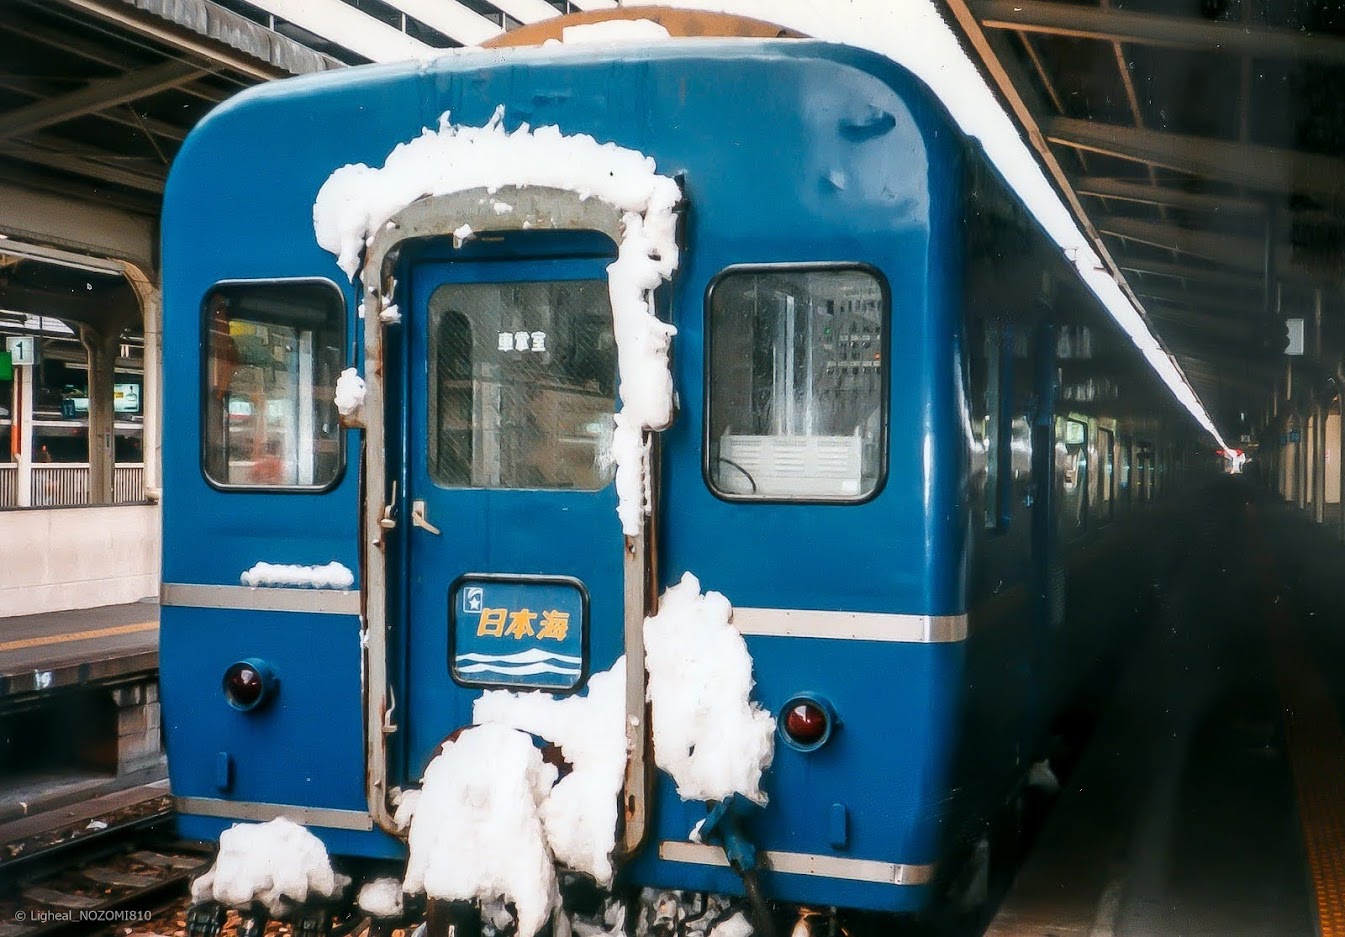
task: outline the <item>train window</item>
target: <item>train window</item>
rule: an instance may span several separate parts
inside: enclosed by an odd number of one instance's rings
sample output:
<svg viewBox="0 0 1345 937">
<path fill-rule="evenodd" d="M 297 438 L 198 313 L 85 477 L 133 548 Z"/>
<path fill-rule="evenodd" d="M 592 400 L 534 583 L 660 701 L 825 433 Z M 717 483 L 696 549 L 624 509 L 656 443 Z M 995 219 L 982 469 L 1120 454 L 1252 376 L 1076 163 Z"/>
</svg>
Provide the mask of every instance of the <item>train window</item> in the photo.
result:
<svg viewBox="0 0 1345 937">
<path fill-rule="evenodd" d="M 858 501 L 875 493 L 882 479 L 886 428 L 886 287 L 875 272 L 854 266 L 791 268 L 735 268 L 720 275 L 710 290 L 706 478 L 720 496 L 748 499 L 814 501 Z"/>
<path fill-rule="evenodd" d="M 1133 491 L 1131 486 L 1132 444 L 1126 437 L 1121 437 L 1119 447 L 1119 462 L 1117 468 L 1117 499 L 1124 498 L 1125 503 L 1130 503 L 1133 499 Z"/>
<path fill-rule="evenodd" d="M 1088 448 L 1088 424 L 1079 420 L 1066 418 L 1061 420 L 1058 427 L 1058 463 L 1061 467 L 1062 503 L 1060 518 L 1063 529 L 1069 534 L 1077 535 L 1087 528 L 1089 479 Z"/>
<path fill-rule="evenodd" d="M 212 484 L 226 488 L 322 490 L 336 482 L 343 462 L 342 434 L 334 401 L 334 388 L 343 363 L 345 301 L 338 288 L 326 281 L 222 283 L 210 291 L 204 303 L 205 352 L 202 451 L 204 474 Z"/>
<path fill-rule="evenodd" d="M 448 487 L 600 490 L 610 482 L 614 469 L 611 454 L 617 374 L 617 357 L 607 283 L 601 280 L 546 282 L 452 283 L 439 287 L 430 298 L 428 470 L 435 483 Z"/>
</svg>

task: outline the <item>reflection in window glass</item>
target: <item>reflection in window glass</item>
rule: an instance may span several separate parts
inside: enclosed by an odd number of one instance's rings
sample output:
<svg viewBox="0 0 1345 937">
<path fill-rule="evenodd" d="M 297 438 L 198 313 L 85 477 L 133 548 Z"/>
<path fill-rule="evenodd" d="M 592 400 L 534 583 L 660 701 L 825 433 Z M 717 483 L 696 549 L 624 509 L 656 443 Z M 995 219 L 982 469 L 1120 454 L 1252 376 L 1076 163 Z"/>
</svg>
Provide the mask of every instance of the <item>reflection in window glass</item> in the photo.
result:
<svg viewBox="0 0 1345 937">
<path fill-rule="evenodd" d="M 342 363 L 344 304 L 342 295 L 327 283 L 294 282 L 221 285 L 210 292 L 205 303 L 206 350 L 203 458 L 207 478 L 223 486 L 321 488 L 336 480 L 342 460 L 340 424 L 332 396 Z"/>
<path fill-rule="evenodd" d="M 1115 465 L 1114 460 L 1115 451 L 1114 434 L 1111 430 L 1098 429 L 1098 444 L 1100 464 L 1100 514 L 1105 519 L 1110 520 L 1113 514 L 1113 506 Z"/>
<path fill-rule="evenodd" d="M 428 470 L 436 483 L 448 487 L 599 490 L 614 476 L 611 452 L 617 371 L 617 357 L 607 283 L 601 280 L 553 282 L 445 284 L 430 299 Z"/>
<path fill-rule="evenodd" d="M 857 500 L 874 492 L 880 479 L 885 428 L 883 334 L 887 313 L 882 286 L 873 274 L 853 268 L 762 272 L 736 271 L 722 277 L 711 292 L 710 339 L 708 473 L 713 489 L 722 494 L 760 499 Z"/>
</svg>

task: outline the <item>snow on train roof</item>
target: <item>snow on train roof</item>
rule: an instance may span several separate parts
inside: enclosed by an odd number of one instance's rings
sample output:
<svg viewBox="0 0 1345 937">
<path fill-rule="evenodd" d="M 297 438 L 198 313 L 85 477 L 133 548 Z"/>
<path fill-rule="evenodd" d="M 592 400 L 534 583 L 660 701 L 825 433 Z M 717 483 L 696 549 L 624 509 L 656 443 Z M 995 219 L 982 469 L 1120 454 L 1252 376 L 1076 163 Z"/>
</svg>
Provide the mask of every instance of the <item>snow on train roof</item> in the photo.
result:
<svg viewBox="0 0 1345 937">
<path fill-rule="evenodd" d="M 988 158 L 1076 268 L 1082 280 L 1131 339 L 1178 400 L 1221 445 L 1226 444 L 1176 362 L 1166 354 L 1140 312 L 1120 286 L 1046 176 L 1012 119 L 1005 113 L 932 0 L 780 0 L 622 0 L 626 7 L 667 6 L 751 17 L 792 29 L 817 39 L 836 42 L 876 52 L 909 69 L 933 91 L 963 132 L 980 141 Z"/>
</svg>

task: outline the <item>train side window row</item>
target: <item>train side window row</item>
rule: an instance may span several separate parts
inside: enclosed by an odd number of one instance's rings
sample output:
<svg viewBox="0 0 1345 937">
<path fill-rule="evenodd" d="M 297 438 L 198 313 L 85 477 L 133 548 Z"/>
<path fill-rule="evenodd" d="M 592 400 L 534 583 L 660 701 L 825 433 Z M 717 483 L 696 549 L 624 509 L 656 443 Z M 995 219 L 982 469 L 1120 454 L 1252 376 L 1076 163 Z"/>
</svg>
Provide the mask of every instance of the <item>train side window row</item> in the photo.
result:
<svg viewBox="0 0 1345 937">
<path fill-rule="evenodd" d="M 718 276 L 709 293 L 706 451 L 706 479 L 718 496 L 742 500 L 840 502 L 864 500 L 878 490 L 885 467 L 888 293 L 876 270 L 852 265 L 733 267 Z"/>
<path fill-rule="evenodd" d="M 343 437 L 333 395 L 343 362 L 345 302 L 339 290 L 328 281 L 222 283 L 213 288 L 204 300 L 204 390 L 202 421 L 202 464 L 206 478 L 216 487 L 285 490 L 322 490 L 337 482 L 343 461 Z"/>
</svg>

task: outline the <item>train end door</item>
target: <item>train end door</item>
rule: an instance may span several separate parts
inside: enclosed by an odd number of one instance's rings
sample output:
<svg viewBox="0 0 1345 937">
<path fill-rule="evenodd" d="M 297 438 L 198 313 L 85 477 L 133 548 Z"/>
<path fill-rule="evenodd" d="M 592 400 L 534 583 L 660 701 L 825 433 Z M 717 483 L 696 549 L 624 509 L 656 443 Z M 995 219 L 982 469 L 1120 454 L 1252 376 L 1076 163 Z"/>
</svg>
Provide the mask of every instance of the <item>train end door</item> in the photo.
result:
<svg viewBox="0 0 1345 937">
<path fill-rule="evenodd" d="M 581 694 L 594 676 L 627 657 L 625 696 L 629 754 L 618 853 L 631 853 L 643 839 L 650 774 L 647 765 L 642 624 L 652 608 L 648 517 L 637 535 L 625 536 L 618 516 L 613 442 L 618 395 L 618 361 L 607 269 L 617 257 L 621 217 L 608 206 L 562 191 L 533 188 L 458 193 L 415 202 L 392 220 L 366 256 L 365 545 L 367 787 L 371 813 L 382 828 L 397 831 L 391 811 L 398 787 L 415 785 L 448 736 L 473 724 L 473 704 L 487 688 Z M 466 240 L 452 233 L 465 214 L 478 233 Z M 500 198 L 515 206 L 502 222 L 490 208 Z"/>
</svg>

